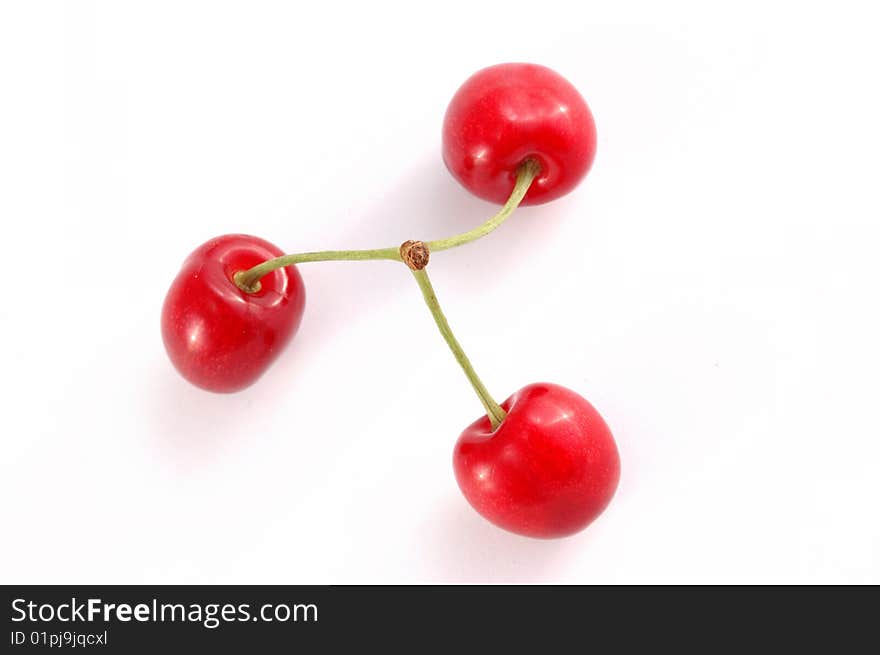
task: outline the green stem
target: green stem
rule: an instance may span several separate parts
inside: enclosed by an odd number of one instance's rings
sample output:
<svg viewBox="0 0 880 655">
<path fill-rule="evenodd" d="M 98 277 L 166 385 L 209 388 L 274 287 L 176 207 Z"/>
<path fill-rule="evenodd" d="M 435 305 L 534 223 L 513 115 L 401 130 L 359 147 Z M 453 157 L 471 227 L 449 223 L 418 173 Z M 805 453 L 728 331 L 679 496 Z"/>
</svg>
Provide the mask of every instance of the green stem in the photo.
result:
<svg viewBox="0 0 880 655">
<path fill-rule="evenodd" d="M 458 341 L 455 337 L 439 304 L 426 270 L 412 270 L 412 272 L 422 292 L 425 301 L 443 337 L 474 389 L 485 409 L 493 430 L 497 428 L 506 417 L 506 413 L 491 396 L 476 373 Z"/>
<path fill-rule="evenodd" d="M 444 239 L 426 242 L 431 251 L 446 250 L 472 242 L 490 233 L 500 226 L 514 211 L 520 204 L 535 178 L 540 172 L 540 165 L 535 159 L 528 159 L 519 166 L 513 191 L 500 211 L 481 225 L 469 231 Z"/>
<path fill-rule="evenodd" d="M 235 284 L 245 292 L 253 293 L 259 290 L 259 280 L 273 271 L 294 264 L 321 261 L 349 261 L 382 260 L 402 261 L 397 247 L 365 250 L 342 250 L 311 252 L 286 255 L 263 262 L 245 271 L 239 271 L 234 276 Z M 513 190 L 507 201 L 499 212 L 479 226 L 469 231 L 444 239 L 426 242 L 431 251 L 445 250 L 469 243 L 488 234 L 500 226 L 512 213 L 518 207 L 540 170 L 540 166 L 535 159 L 527 159 L 520 165 Z"/>
<path fill-rule="evenodd" d="M 275 270 L 294 264 L 322 261 L 347 261 L 386 260 L 401 261 L 398 247 L 377 249 L 338 251 L 321 251 L 292 254 L 265 261 L 245 271 L 239 271 L 234 276 L 235 283 L 243 290 L 249 293 L 258 291 L 261 278 Z"/>
</svg>

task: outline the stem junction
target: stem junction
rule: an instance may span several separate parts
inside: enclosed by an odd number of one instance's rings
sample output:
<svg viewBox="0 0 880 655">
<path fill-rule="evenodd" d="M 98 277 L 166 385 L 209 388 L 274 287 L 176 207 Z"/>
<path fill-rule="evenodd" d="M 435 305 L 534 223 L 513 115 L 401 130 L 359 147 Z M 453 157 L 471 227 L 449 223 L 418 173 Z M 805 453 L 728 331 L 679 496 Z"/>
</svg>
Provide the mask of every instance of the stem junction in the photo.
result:
<svg viewBox="0 0 880 655">
<path fill-rule="evenodd" d="M 319 251 L 284 255 L 261 263 L 245 271 L 236 272 L 233 278 L 236 285 L 247 294 L 259 292 L 262 278 L 273 271 L 290 265 L 320 261 L 349 261 L 386 260 L 402 262 L 409 267 L 422 292 L 425 301 L 442 335 L 484 407 L 494 432 L 506 416 L 506 412 L 492 397 L 476 373 L 472 365 L 452 331 L 440 306 L 426 270 L 431 251 L 445 250 L 464 245 L 485 236 L 499 227 L 521 203 L 533 182 L 540 172 L 540 165 L 535 159 L 527 159 L 518 168 L 514 187 L 506 202 L 496 214 L 474 229 L 443 239 L 426 242 L 410 240 L 397 247 L 362 250 Z"/>
</svg>

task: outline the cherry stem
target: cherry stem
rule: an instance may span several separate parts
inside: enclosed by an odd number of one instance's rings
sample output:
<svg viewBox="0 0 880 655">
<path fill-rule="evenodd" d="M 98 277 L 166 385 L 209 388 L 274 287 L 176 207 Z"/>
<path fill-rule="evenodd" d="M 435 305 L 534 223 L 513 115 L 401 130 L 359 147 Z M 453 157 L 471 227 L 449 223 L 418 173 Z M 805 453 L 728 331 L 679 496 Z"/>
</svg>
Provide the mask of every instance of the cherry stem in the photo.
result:
<svg viewBox="0 0 880 655">
<path fill-rule="evenodd" d="M 398 247 L 376 249 L 320 251 L 284 255 L 261 263 L 245 271 L 235 272 L 234 279 L 236 285 L 242 290 L 248 293 L 256 293 L 260 288 L 260 279 L 273 271 L 290 265 L 318 261 L 352 261 L 381 260 L 402 261 Z M 514 187 L 508 199 L 499 212 L 479 226 L 469 231 L 444 239 L 426 242 L 431 251 L 451 249 L 472 242 L 488 234 L 498 228 L 514 211 L 520 204 L 534 180 L 540 172 L 540 165 L 536 160 L 529 158 L 519 166 Z"/>
<path fill-rule="evenodd" d="M 285 255 L 265 261 L 245 271 L 239 271 L 234 274 L 234 281 L 239 288 L 248 293 L 254 293 L 260 290 L 260 279 L 277 269 L 295 264 L 322 261 L 350 261 L 383 260 L 402 261 L 399 252 L 399 247 L 378 249 L 337 251 L 318 251 Z"/>
<path fill-rule="evenodd" d="M 425 301 L 441 333 L 449 347 L 474 389 L 485 409 L 493 431 L 499 426 L 506 416 L 505 412 L 492 397 L 478 376 L 461 346 L 455 337 L 441 308 L 425 268 L 420 270 L 411 270 L 421 290 Z"/>
<path fill-rule="evenodd" d="M 537 160 L 528 158 L 519 166 L 514 187 L 510 195 L 500 211 L 481 225 L 469 231 L 444 239 L 426 242 L 432 252 L 454 248 L 469 243 L 485 236 L 499 227 L 513 212 L 519 206 L 534 180 L 540 172 L 541 168 Z"/>
</svg>

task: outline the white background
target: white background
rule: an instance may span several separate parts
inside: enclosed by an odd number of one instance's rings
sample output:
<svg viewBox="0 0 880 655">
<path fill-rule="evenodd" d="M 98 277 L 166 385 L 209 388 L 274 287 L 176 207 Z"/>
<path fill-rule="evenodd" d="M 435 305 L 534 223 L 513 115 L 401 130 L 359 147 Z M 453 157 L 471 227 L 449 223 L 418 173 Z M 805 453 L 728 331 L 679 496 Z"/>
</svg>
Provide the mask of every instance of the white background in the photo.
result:
<svg viewBox="0 0 880 655">
<path fill-rule="evenodd" d="M 880 359 L 877 63 L 880 51 L 869 3 L 505 2 L 455 3 L 4 2 L 0 11 L 0 203 L 3 297 L 0 307 L 0 526 L 0 578 L 4 583 L 711 582 L 879 582 Z M 478 517 L 459 494 L 451 470 L 452 443 L 481 410 L 403 267 L 386 262 L 303 264 L 308 300 L 301 331 L 276 365 L 251 389 L 230 397 L 198 391 L 179 378 L 165 356 L 158 327 L 162 297 L 186 254 L 212 236 L 238 231 L 260 235 L 287 250 L 392 246 L 408 238 L 438 238 L 475 226 L 495 210 L 457 186 L 440 161 L 439 137 L 444 108 L 460 83 L 482 66 L 512 60 L 540 62 L 559 70 L 580 89 L 596 114 L 599 154 L 587 181 L 563 200 L 519 212 L 490 238 L 431 259 L 433 280 L 450 321 L 484 380 L 499 400 L 526 383 L 545 380 L 575 388 L 598 407 L 614 431 L 622 456 L 622 481 L 612 505 L 587 531 L 567 540 L 535 541 L 504 533 Z"/>
</svg>

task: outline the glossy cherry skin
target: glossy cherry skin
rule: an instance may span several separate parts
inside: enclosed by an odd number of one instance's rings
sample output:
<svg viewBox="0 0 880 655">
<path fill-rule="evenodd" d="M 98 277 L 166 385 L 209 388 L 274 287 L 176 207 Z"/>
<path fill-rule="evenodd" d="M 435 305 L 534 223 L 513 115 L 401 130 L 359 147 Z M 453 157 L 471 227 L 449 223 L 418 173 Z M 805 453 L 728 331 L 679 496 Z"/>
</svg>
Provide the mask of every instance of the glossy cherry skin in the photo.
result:
<svg viewBox="0 0 880 655">
<path fill-rule="evenodd" d="M 293 265 L 279 269 L 262 278 L 260 291 L 248 294 L 234 285 L 233 274 L 283 254 L 276 246 L 254 236 L 235 234 L 211 239 L 189 255 L 167 293 L 161 316 L 162 337 L 170 359 L 182 376 L 195 385 L 214 392 L 234 392 L 249 386 L 261 376 L 295 334 L 302 317 L 305 301 L 305 293 L 302 277 Z"/>
<path fill-rule="evenodd" d="M 512 532 L 531 537 L 544 538 L 563 537 L 580 531 L 593 521 L 609 503 L 617 487 L 620 471 L 618 452 L 610 430 L 600 415 L 586 399 L 564 387 L 547 383 L 536 383 L 524 387 L 501 404 L 508 415 L 493 434 L 488 417 L 482 416 L 461 433 L 454 450 L 453 465 L 458 484 L 470 504 L 489 521 Z"/>
<path fill-rule="evenodd" d="M 508 63 L 485 68 L 468 79 L 455 94 L 446 112 L 442 135 L 443 160 L 455 178 L 472 193 L 486 200 L 503 204 L 511 193 L 518 167 L 526 158 L 534 158 L 541 163 L 541 172 L 532 184 L 522 204 L 538 204 L 550 201 L 571 191 L 589 171 L 596 152 L 596 128 L 590 109 L 575 87 L 553 70 L 539 65 L 523 63 Z"/>
</svg>

